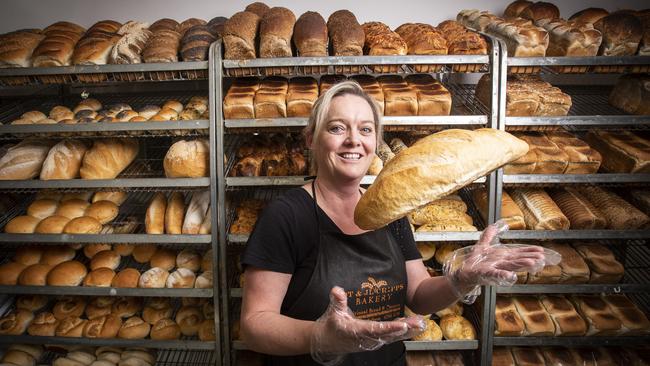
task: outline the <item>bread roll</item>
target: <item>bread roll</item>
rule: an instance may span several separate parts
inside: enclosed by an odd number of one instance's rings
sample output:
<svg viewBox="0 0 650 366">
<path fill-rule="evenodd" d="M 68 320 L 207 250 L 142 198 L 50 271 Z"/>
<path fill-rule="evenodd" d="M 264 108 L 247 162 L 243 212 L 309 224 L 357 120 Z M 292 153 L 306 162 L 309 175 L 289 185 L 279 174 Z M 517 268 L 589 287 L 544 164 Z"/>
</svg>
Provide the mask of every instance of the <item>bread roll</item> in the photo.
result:
<svg viewBox="0 0 650 366">
<path fill-rule="evenodd" d="M 293 41 L 296 46 L 297 52 L 297 56 L 304 57 L 319 57 L 328 56 L 328 30 L 325 21 L 321 15 L 316 12 L 309 11 L 302 14 L 295 23 L 293 31 Z"/>
<path fill-rule="evenodd" d="M 204 191 L 202 192 L 197 192 L 193 193 L 185 215 L 182 230 L 182 234 L 198 234 L 201 226 L 207 214 L 210 203 L 210 191 Z"/>
<path fill-rule="evenodd" d="M 37 360 L 33 356 L 26 352 L 19 350 L 10 349 L 6 351 L 1 360 L 3 364 L 22 366 L 35 366 Z"/>
<path fill-rule="evenodd" d="M 620 77 L 610 93 L 608 101 L 611 105 L 624 111 L 629 114 L 642 115 L 650 115 L 650 108 L 648 105 L 650 102 L 650 78 L 636 74 L 631 75 L 624 75 Z"/>
<path fill-rule="evenodd" d="M 56 211 L 56 215 L 65 217 L 71 220 L 77 218 L 84 216 L 86 210 L 90 204 L 87 201 L 79 199 L 71 199 L 60 203 Z"/>
<path fill-rule="evenodd" d="M 106 315 L 104 316 L 95 318 L 88 320 L 84 327 L 83 336 L 87 338 L 115 338 L 122 325 L 122 319 L 114 315 Z"/>
<path fill-rule="evenodd" d="M 97 358 L 92 354 L 92 351 L 88 350 L 72 350 L 67 354 L 66 359 L 67 359 L 73 362 L 81 363 L 83 365 L 89 365 L 93 363 Z"/>
<path fill-rule="evenodd" d="M 266 12 L 261 18 L 259 25 L 259 52 L 261 58 L 284 57 L 293 57 L 291 40 L 292 38 L 294 25 L 296 21 L 295 15 L 289 9 L 282 7 L 273 7 Z"/>
<path fill-rule="evenodd" d="M 88 320 L 83 319 L 76 317 L 67 317 L 60 322 L 54 334 L 58 337 L 75 337 L 79 338 L 82 337 L 85 325 Z"/>
<path fill-rule="evenodd" d="M 191 270 L 192 272 L 196 272 L 200 269 L 201 261 L 201 257 L 195 252 L 190 249 L 185 249 L 178 253 L 176 260 L 176 265 L 179 269 L 184 268 Z"/>
<path fill-rule="evenodd" d="M 13 259 L 14 262 L 19 263 L 25 265 L 30 265 L 35 264 L 40 262 L 43 253 L 43 249 L 39 247 L 33 246 L 23 246 L 16 249 Z M 4 276 L 0 275 L 0 279 Z"/>
<path fill-rule="evenodd" d="M 171 319 L 160 319 L 155 323 L 151 329 L 150 336 L 151 340 L 174 340 L 180 338 L 181 330 L 178 324 Z"/>
<path fill-rule="evenodd" d="M 126 201 L 127 197 L 127 193 L 122 191 L 101 191 L 95 193 L 92 198 L 92 203 L 100 201 L 109 201 L 114 203 L 115 205 L 120 206 Z"/>
<path fill-rule="evenodd" d="M 124 321 L 118 333 L 118 338 L 125 339 L 142 339 L 146 338 L 149 334 L 150 330 L 150 325 L 142 320 L 140 317 L 134 316 Z"/>
<path fill-rule="evenodd" d="M 59 264 L 73 259 L 76 254 L 75 250 L 68 247 L 62 246 L 53 246 L 46 249 L 43 253 L 41 257 L 40 263 L 49 265 L 54 266 Z"/>
<path fill-rule="evenodd" d="M 55 304 L 52 310 L 54 317 L 58 320 L 62 320 L 69 317 L 79 317 L 83 314 L 86 307 L 86 301 L 81 297 L 64 297 Z"/>
<path fill-rule="evenodd" d="M 76 286 L 80 285 L 87 274 L 87 269 L 83 264 L 77 261 L 71 260 L 59 264 L 52 268 L 47 275 L 47 286 Z"/>
<path fill-rule="evenodd" d="M 31 179 L 38 176 L 52 144 L 52 142 L 47 140 L 30 139 L 26 139 L 9 148 L 5 154 L 0 157 L 0 180 L 20 180 Z"/>
<path fill-rule="evenodd" d="M 37 199 L 30 204 L 27 208 L 27 215 L 35 217 L 42 220 L 54 214 L 58 207 L 59 202 L 54 200 L 48 199 Z"/>
<path fill-rule="evenodd" d="M 245 11 L 236 13 L 224 23 L 224 30 L 223 39 L 225 51 L 224 56 L 225 59 L 252 59 L 256 58 L 256 37 L 261 17 L 252 12 Z"/>
<path fill-rule="evenodd" d="M 40 234 L 61 234 L 65 226 L 71 220 L 67 217 L 57 215 L 53 215 L 46 218 L 39 222 L 34 231 L 35 233 Z"/>
<path fill-rule="evenodd" d="M 92 148 L 86 152 L 80 171 L 81 178 L 86 179 L 114 179 L 134 160 L 138 153 L 139 146 L 136 139 L 122 138 L 106 138 L 108 139 L 95 140 Z"/>
<path fill-rule="evenodd" d="M 213 288 L 213 272 L 210 270 L 203 272 L 200 276 L 196 277 L 196 282 L 195 280 L 194 288 Z"/>
<path fill-rule="evenodd" d="M 193 271 L 186 268 L 179 268 L 179 269 L 170 274 L 166 281 L 166 288 L 193 288 L 196 277 Z"/>
<path fill-rule="evenodd" d="M 96 287 L 111 287 L 112 281 L 115 276 L 115 273 L 112 269 L 104 267 L 100 267 L 91 271 L 84 279 L 83 286 Z"/>
<path fill-rule="evenodd" d="M 362 228 L 369 229 L 381 227 L 403 216 L 413 210 L 450 193 L 462 186 L 484 175 L 491 170 L 519 157 L 526 153 L 528 147 L 526 143 L 506 133 L 491 129 L 481 129 L 473 131 L 450 129 L 425 137 L 409 148 L 403 151 L 388 163 L 372 185 L 362 197 L 355 209 L 355 223 Z M 432 171 L 436 172 L 434 180 L 431 176 Z"/>
<path fill-rule="evenodd" d="M 143 288 L 165 288 L 166 281 L 169 276 L 169 272 L 161 268 L 154 267 L 141 274 L 139 281 L 138 287 Z"/>
<path fill-rule="evenodd" d="M 50 337 L 55 335 L 55 331 L 59 323 L 59 320 L 55 318 L 53 314 L 49 312 L 43 312 L 36 315 L 33 321 L 32 321 L 27 329 L 27 333 L 32 336 L 50 336 Z"/>
<path fill-rule="evenodd" d="M 191 306 L 185 306 L 178 310 L 175 319 L 176 322 L 179 326 L 182 334 L 186 336 L 193 336 L 197 335 L 200 326 L 204 319 L 201 311 L 197 307 Z"/>
<path fill-rule="evenodd" d="M 206 319 L 200 324 L 198 331 L 198 336 L 201 341 L 216 341 L 215 328 L 214 319 Z"/>
<path fill-rule="evenodd" d="M 105 250 L 100 252 L 93 256 L 89 265 L 91 270 L 94 270 L 100 268 L 108 268 L 115 271 L 119 265 L 121 256 L 114 251 L 110 250 Z"/>
<path fill-rule="evenodd" d="M 30 216 L 16 216 L 7 223 L 4 228 L 5 233 L 12 234 L 27 234 L 34 233 L 35 229 L 39 223 L 40 219 Z"/>
<path fill-rule="evenodd" d="M 115 315 L 122 318 L 126 318 L 130 317 L 134 315 L 142 310 L 142 299 L 135 297 L 122 297 L 113 303 L 112 306 L 111 313 Z"/>
<path fill-rule="evenodd" d="M 88 202 L 92 196 L 93 192 L 75 192 L 73 193 L 66 193 L 61 196 L 60 201 L 61 203 L 72 200 L 79 200 L 83 201 Z"/>
<path fill-rule="evenodd" d="M 170 234 L 182 234 L 182 226 L 184 218 L 185 212 L 185 207 L 183 194 L 179 192 L 172 192 L 168 199 L 164 216 L 165 220 L 164 224 L 165 228 L 165 233 Z"/>
<path fill-rule="evenodd" d="M 476 339 L 476 334 L 475 330 L 473 326 L 468 320 L 463 317 L 459 315 L 448 315 L 443 317 L 440 321 L 440 327 L 442 330 L 443 337 L 447 340 L 472 340 Z"/>
<path fill-rule="evenodd" d="M 173 311 L 168 298 L 152 298 L 148 303 L 143 310 L 143 319 L 149 324 L 154 325 L 158 320 L 166 318 L 171 318 Z"/>
<path fill-rule="evenodd" d="M 117 217 L 119 212 L 119 207 L 114 203 L 110 201 L 98 201 L 93 203 L 88 207 L 84 213 L 85 217 L 86 216 L 92 217 L 96 219 L 102 224 L 107 224 Z"/>
<path fill-rule="evenodd" d="M 526 224 L 527 230 L 568 230 L 570 223 L 559 208 L 543 189 L 519 188 L 509 192 L 517 206 L 522 210 Z"/>
<path fill-rule="evenodd" d="M 167 200 L 163 192 L 157 192 L 154 196 L 147 209 L 145 219 L 145 229 L 147 234 L 164 234 L 165 216 L 167 204 Z"/>
<path fill-rule="evenodd" d="M 189 141 L 183 140 L 177 142 L 172 145 L 166 154 L 163 162 L 165 174 L 168 178 L 188 178 L 207 177 L 209 174 L 209 149 L 207 140 L 203 139 Z"/>
<path fill-rule="evenodd" d="M 17 279 L 17 284 L 23 286 L 42 286 L 46 285 L 47 281 L 47 276 L 52 266 L 45 264 L 34 264 L 23 269 Z"/>
<path fill-rule="evenodd" d="M 25 310 L 21 309 L 17 309 L 4 316 L 0 320 L 0 335 L 22 335 L 26 330 L 29 324 L 34 319 L 34 314 L 30 311 Z"/>
<path fill-rule="evenodd" d="M 642 25 L 639 19 L 632 15 L 619 11 L 610 14 L 601 18 L 594 23 L 594 28 L 598 30 L 602 33 L 602 42 L 599 49 L 598 55 L 611 56 L 618 56 L 635 55 L 642 37 L 643 31 Z"/>
<path fill-rule="evenodd" d="M 135 261 L 139 263 L 145 263 L 149 261 L 156 252 L 158 248 L 156 245 L 150 244 L 140 244 L 135 247 L 132 252 L 132 255 Z"/>
<path fill-rule="evenodd" d="M 604 216 L 607 222 L 607 228 L 615 230 L 634 230 L 645 226 L 650 220 L 650 218 L 642 212 L 614 193 L 595 186 L 583 187 L 581 191 L 589 202 L 599 210 Z"/>
<path fill-rule="evenodd" d="M 102 231 L 102 226 L 100 222 L 95 219 L 91 217 L 86 216 L 82 216 L 71 220 L 64 226 L 63 232 L 67 234 L 98 234 Z"/>
<path fill-rule="evenodd" d="M 112 279 L 110 286 L 118 288 L 137 288 L 139 280 L 140 274 L 138 270 L 133 268 L 127 268 L 118 272 Z"/>
<path fill-rule="evenodd" d="M 85 310 L 85 314 L 89 319 L 93 319 L 99 317 L 111 314 L 112 310 L 112 305 L 115 303 L 116 299 L 112 297 L 95 297 L 88 305 Z"/>
</svg>

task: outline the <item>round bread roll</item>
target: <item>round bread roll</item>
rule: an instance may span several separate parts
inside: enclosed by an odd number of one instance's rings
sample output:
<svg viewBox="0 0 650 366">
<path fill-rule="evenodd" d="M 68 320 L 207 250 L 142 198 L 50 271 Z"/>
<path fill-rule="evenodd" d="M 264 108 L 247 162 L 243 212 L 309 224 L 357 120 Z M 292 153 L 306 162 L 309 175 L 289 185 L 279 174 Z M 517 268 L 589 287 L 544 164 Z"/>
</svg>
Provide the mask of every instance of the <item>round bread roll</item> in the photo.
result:
<svg viewBox="0 0 650 366">
<path fill-rule="evenodd" d="M 41 219 L 54 215 L 58 207 L 59 202 L 51 199 L 41 199 L 33 201 L 28 207 L 27 210 L 27 215 L 35 217 Z"/>
<path fill-rule="evenodd" d="M 151 244 L 140 244 L 133 249 L 132 254 L 134 260 L 139 263 L 145 263 L 150 261 L 152 257 L 158 249 L 157 245 Z"/>
<path fill-rule="evenodd" d="M 23 246 L 16 249 L 13 259 L 15 262 L 20 263 L 26 265 L 30 265 L 35 264 L 40 262 L 43 251 L 42 247 L 30 246 Z"/>
<path fill-rule="evenodd" d="M 166 208 L 165 217 L 165 232 L 168 234 L 182 234 L 182 226 L 184 221 L 185 211 L 185 200 L 182 193 L 178 192 L 172 192 L 168 200 Z"/>
<path fill-rule="evenodd" d="M 212 271 L 206 271 L 196 278 L 196 279 L 194 287 L 197 288 L 213 288 L 213 275 Z"/>
<path fill-rule="evenodd" d="M 139 317 L 135 316 L 129 318 L 124 322 L 119 330 L 118 334 L 118 338 L 127 339 L 142 339 L 146 338 L 149 334 L 150 330 L 150 325 Z"/>
<path fill-rule="evenodd" d="M 149 119 L 158 113 L 161 109 L 159 106 L 151 105 L 145 105 L 145 106 L 139 109 L 138 111 L 139 115 L 147 120 Z"/>
<path fill-rule="evenodd" d="M 204 272 L 207 271 L 212 271 L 213 267 L 212 265 L 213 263 L 213 254 L 212 249 L 209 249 L 202 257 L 201 266 L 200 270 Z"/>
<path fill-rule="evenodd" d="M 108 201 L 112 202 L 118 206 L 120 206 L 126 201 L 127 197 L 127 193 L 122 191 L 101 191 L 95 193 L 92 198 L 92 204 L 101 201 Z"/>
<path fill-rule="evenodd" d="M 100 355 L 104 353 L 108 353 L 109 352 L 118 354 L 118 356 L 122 353 L 122 349 L 110 346 L 100 346 L 95 350 L 95 354 L 100 360 Z M 119 363 L 119 358 L 118 361 Z"/>
<path fill-rule="evenodd" d="M 51 119 L 58 121 L 75 118 L 74 117 L 74 113 L 68 108 L 64 106 L 54 106 L 50 111 L 48 117 Z"/>
<path fill-rule="evenodd" d="M 99 304 L 93 301 L 85 308 L 85 313 L 88 319 L 92 319 L 110 314 L 112 313 L 112 304 L 104 305 L 106 304 Z"/>
<path fill-rule="evenodd" d="M 92 258 L 98 253 L 107 250 L 111 250 L 112 248 L 111 244 L 97 243 L 99 244 L 90 244 L 86 245 L 83 249 L 84 254 L 88 259 Z"/>
<path fill-rule="evenodd" d="M 150 334 L 150 338 L 153 340 L 174 340 L 179 339 L 181 334 L 181 330 L 178 324 L 171 319 L 167 318 L 165 319 L 161 319 L 156 322 L 151 329 Z"/>
<path fill-rule="evenodd" d="M 58 207 L 56 214 L 60 216 L 64 216 L 72 220 L 79 217 L 84 216 L 84 213 L 90 204 L 85 200 L 75 198 L 64 201 L 62 201 Z"/>
<path fill-rule="evenodd" d="M 102 229 L 101 223 L 94 218 L 85 216 L 83 216 L 71 220 L 64 228 L 63 232 L 67 234 L 99 234 Z"/>
<path fill-rule="evenodd" d="M 139 270 L 132 268 L 126 268 L 116 274 L 112 281 L 111 286 L 118 288 L 137 288 L 140 276 Z"/>
<path fill-rule="evenodd" d="M 176 266 L 179 268 L 186 268 L 196 273 L 200 268 L 201 264 L 201 257 L 195 252 L 190 249 L 183 249 L 178 255 L 176 259 Z"/>
<path fill-rule="evenodd" d="M 65 246 L 53 246 L 46 249 L 41 257 L 40 263 L 55 266 L 61 263 L 72 260 L 76 254 L 75 250 Z"/>
<path fill-rule="evenodd" d="M 43 312 L 36 315 L 33 321 L 32 321 L 27 329 L 27 334 L 34 336 L 55 336 L 55 331 L 59 323 L 59 322 L 52 313 L 48 312 Z"/>
<path fill-rule="evenodd" d="M 87 274 L 87 270 L 84 264 L 77 261 L 71 260 L 60 264 L 51 269 L 47 276 L 47 284 L 50 286 L 76 286 L 80 285 Z"/>
<path fill-rule="evenodd" d="M 92 217 L 98 220 L 102 224 L 106 224 L 110 222 L 115 219 L 118 215 L 119 211 L 119 207 L 114 203 L 107 200 L 103 200 L 92 203 L 86 210 L 84 214 L 86 216 Z"/>
<path fill-rule="evenodd" d="M 143 320 L 152 325 L 156 323 L 158 320 L 171 317 L 173 313 L 173 310 L 170 303 L 168 298 L 153 298 L 148 302 L 147 306 L 143 309 L 142 316 Z"/>
<path fill-rule="evenodd" d="M 122 256 L 122 257 L 131 255 L 134 249 L 135 249 L 135 245 L 131 244 L 121 243 L 113 245 L 113 250 Z"/>
<path fill-rule="evenodd" d="M 21 273 L 27 266 L 21 263 L 13 262 L 9 262 L 4 264 L 0 265 L 0 285 L 16 285 L 19 277 Z"/>
<path fill-rule="evenodd" d="M 21 115 L 21 119 L 26 119 L 31 121 L 35 123 L 48 117 L 43 113 L 42 112 L 33 110 L 34 111 L 29 111 L 24 113 Z"/>
<path fill-rule="evenodd" d="M 93 194 L 94 193 L 90 191 L 86 191 L 84 192 L 78 192 L 66 193 L 61 197 L 60 202 L 64 202 L 72 200 L 78 200 L 85 201 L 87 204 Z"/>
<path fill-rule="evenodd" d="M 193 336 L 197 334 L 200 326 L 204 319 L 203 315 L 200 309 L 192 306 L 193 307 L 183 307 L 177 311 L 175 320 L 180 327 L 182 334 L 188 336 Z"/>
<path fill-rule="evenodd" d="M 115 363 L 109 361 L 103 360 L 97 360 L 95 361 L 88 366 L 115 366 Z"/>
<path fill-rule="evenodd" d="M 169 275 L 166 281 L 166 288 L 193 288 L 196 277 L 194 273 L 190 270 L 186 268 L 179 268 L 174 272 Z"/>
<path fill-rule="evenodd" d="M 198 331 L 198 336 L 201 341 L 215 341 L 216 339 L 215 330 L 214 319 L 205 319 L 200 325 Z"/>
<path fill-rule="evenodd" d="M 139 358 L 135 357 L 127 357 L 129 358 L 122 357 L 119 363 L 119 366 L 152 366 L 152 365 Z"/>
<path fill-rule="evenodd" d="M 172 145 L 166 154 L 163 163 L 165 174 L 168 178 L 195 178 L 208 176 L 209 172 L 209 149 L 207 140 L 203 139 L 189 141 L 183 140 L 177 142 Z"/>
<path fill-rule="evenodd" d="M 18 350 L 9 350 L 3 355 L 1 363 L 6 364 L 20 366 L 33 366 L 36 364 L 36 360 L 29 354 L 25 352 Z"/>
<path fill-rule="evenodd" d="M 142 301 L 140 298 L 132 297 L 122 297 L 115 302 L 112 307 L 112 312 L 113 314 L 122 318 L 127 318 L 133 316 L 142 310 Z"/>
<path fill-rule="evenodd" d="M 77 317 L 68 317 L 61 320 L 55 332 L 55 335 L 61 337 L 82 337 L 85 324 L 88 321 Z"/>
<path fill-rule="evenodd" d="M 89 366 L 82 363 L 72 360 L 69 359 L 65 357 L 60 357 L 56 359 L 55 359 L 52 365 L 55 366 Z"/>
<path fill-rule="evenodd" d="M 84 365 L 89 365 L 93 362 L 95 361 L 96 357 L 92 354 L 89 352 L 82 350 L 77 350 L 75 351 L 70 351 L 65 357 L 69 359 L 80 363 Z"/>
<path fill-rule="evenodd" d="M 57 302 L 53 307 L 52 312 L 54 316 L 57 320 L 62 320 L 68 317 L 79 317 L 83 314 L 86 307 L 86 301 L 81 297 L 65 297 Z"/>
<path fill-rule="evenodd" d="M 16 299 L 15 304 L 16 308 L 30 311 L 35 312 L 43 308 L 48 302 L 48 297 L 41 295 L 21 295 Z"/>
<path fill-rule="evenodd" d="M 119 266 L 121 257 L 119 254 L 114 251 L 110 250 L 106 250 L 98 253 L 93 256 L 90 263 L 90 269 L 93 270 L 104 267 L 109 269 L 114 270 Z"/>
<path fill-rule="evenodd" d="M 110 362 L 111 364 L 116 365 L 120 360 L 120 354 L 115 352 L 103 352 L 97 356 L 97 360 L 100 361 Z M 118 338 L 119 336 L 119 331 L 118 333 Z"/>
<path fill-rule="evenodd" d="M 34 314 L 30 311 L 25 310 L 21 309 L 17 309 L 6 315 L 0 319 L 0 335 L 22 335 L 26 330 L 28 326 L 34 318 Z"/>
<path fill-rule="evenodd" d="M 17 285 L 28 286 L 42 286 L 46 285 L 47 281 L 48 272 L 52 269 L 52 265 L 44 264 L 39 263 L 39 264 L 32 265 L 25 268 L 20 274 L 17 281 Z"/>
<path fill-rule="evenodd" d="M 418 251 L 420 252 L 423 261 L 427 261 L 431 259 L 434 255 L 436 251 L 436 244 L 433 242 L 419 242 L 417 243 L 416 243 Z"/>
<path fill-rule="evenodd" d="M 121 359 L 124 360 L 131 358 L 135 358 L 140 359 L 144 361 L 150 365 L 155 365 L 156 361 L 156 357 L 150 353 L 145 349 L 142 348 L 138 349 L 131 348 L 124 351 L 121 355 Z"/>
<path fill-rule="evenodd" d="M 472 324 L 465 318 L 459 315 L 448 315 L 443 317 L 440 321 L 440 327 L 442 331 L 445 340 L 472 340 L 476 339 L 476 332 Z"/>
<path fill-rule="evenodd" d="M 163 269 L 169 271 L 175 268 L 176 262 L 177 252 L 170 249 L 164 248 L 159 248 L 150 259 L 150 267 L 158 267 Z"/>
<path fill-rule="evenodd" d="M 162 105 L 161 109 L 169 108 L 174 110 L 177 113 L 181 113 L 183 109 L 183 106 L 179 101 L 175 100 L 168 100 Z M 43 117 L 39 119 L 41 119 L 45 117 L 44 115 Z"/>
<path fill-rule="evenodd" d="M 39 345 L 21 344 L 14 344 L 10 346 L 9 346 L 8 350 L 15 350 L 24 352 L 32 356 L 35 360 L 39 360 L 43 353 L 43 347 Z"/>
<path fill-rule="evenodd" d="M 115 273 L 112 269 L 104 267 L 100 267 L 91 271 L 83 280 L 83 286 L 92 287 L 111 287 L 112 281 L 115 276 Z"/>
<path fill-rule="evenodd" d="M 138 286 L 141 288 L 165 288 L 166 282 L 169 275 L 168 271 L 157 267 L 153 267 L 142 274 L 140 277 Z"/>
<path fill-rule="evenodd" d="M 185 297 L 181 299 L 182 306 L 201 306 L 206 303 L 209 299 L 203 298 L 202 298 Z"/>
<path fill-rule="evenodd" d="M 36 227 L 41 220 L 37 218 L 32 216 L 17 216 L 8 222 L 4 229 L 5 233 L 16 234 L 29 234 L 34 233 Z"/>
<path fill-rule="evenodd" d="M 106 315 L 100 317 L 94 318 L 88 321 L 85 326 L 83 333 L 84 337 L 91 338 L 112 338 L 116 337 L 122 325 L 122 321 L 120 317 L 113 315 Z"/>
</svg>

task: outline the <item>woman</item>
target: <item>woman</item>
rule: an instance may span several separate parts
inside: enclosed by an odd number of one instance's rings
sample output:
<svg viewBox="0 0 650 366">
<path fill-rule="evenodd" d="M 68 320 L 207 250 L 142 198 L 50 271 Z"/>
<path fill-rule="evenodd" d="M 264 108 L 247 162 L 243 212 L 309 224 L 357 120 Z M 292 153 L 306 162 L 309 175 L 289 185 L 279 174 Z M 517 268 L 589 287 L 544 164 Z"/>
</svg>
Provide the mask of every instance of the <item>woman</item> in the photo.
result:
<svg viewBox="0 0 650 366">
<path fill-rule="evenodd" d="M 418 253 L 408 221 L 403 218 L 379 230 L 363 231 L 353 221 L 355 207 L 364 191 L 359 186 L 372 161 L 381 136 L 380 113 L 377 105 L 355 82 L 347 81 L 336 85 L 320 96 L 314 105 L 305 133 L 306 141 L 312 152 L 312 166 L 317 176 L 313 182 L 289 191 L 269 205 L 259 218 L 242 259 L 246 281 L 244 289 L 240 323 L 242 337 L 252 350 L 268 355 L 267 365 L 287 365 L 336 364 L 343 361 L 345 365 L 404 365 L 404 345 L 400 342 L 391 343 L 423 330 L 421 319 L 393 320 L 403 317 L 405 304 L 418 314 L 429 314 L 448 306 L 479 284 L 481 276 L 490 275 L 511 277 L 515 274 L 501 262 L 478 266 L 459 272 L 452 278 L 429 276 Z M 540 250 L 509 254 L 517 263 L 531 264 L 542 256 Z M 486 245 L 496 235 L 496 229 L 492 227 L 486 231 L 479 244 Z"/>
</svg>

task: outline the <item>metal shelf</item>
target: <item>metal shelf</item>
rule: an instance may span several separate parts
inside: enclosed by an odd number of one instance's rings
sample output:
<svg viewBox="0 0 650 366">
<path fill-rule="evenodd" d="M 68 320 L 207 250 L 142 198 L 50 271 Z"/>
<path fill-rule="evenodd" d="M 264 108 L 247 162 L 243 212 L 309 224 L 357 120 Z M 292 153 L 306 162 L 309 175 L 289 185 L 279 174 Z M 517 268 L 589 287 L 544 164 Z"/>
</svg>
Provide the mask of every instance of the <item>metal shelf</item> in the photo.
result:
<svg viewBox="0 0 650 366">
<path fill-rule="evenodd" d="M 449 350 L 474 350 L 478 349 L 478 340 L 445 340 L 443 341 L 438 341 L 434 342 L 426 341 L 404 341 L 406 351 L 417 351 L 438 350 L 442 351 Z"/>
<path fill-rule="evenodd" d="M 50 295 L 69 295 L 92 296 L 119 296 L 142 297 L 172 297 L 213 298 L 213 289 L 197 289 L 191 288 L 178 289 L 162 288 L 158 289 L 148 288 L 124 288 L 102 287 L 85 287 L 79 286 L 75 287 L 53 286 L 0 286 L 0 294 L 27 294 Z"/>
<path fill-rule="evenodd" d="M 272 186 L 301 186 L 307 181 L 305 180 L 306 176 L 294 176 L 272 177 L 260 177 L 226 177 L 226 186 L 231 187 Z M 366 175 L 361 181 L 361 185 L 372 185 L 377 176 Z M 481 177 L 473 182 L 474 184 L 485 183 L 485 177 Z"/>
<path fill-rule="evenodd" d="M 443 241 L 475 241 L 479 239 L 481 232 L 477 231 L 473 232 L 415 232 L 414 237 L 416 242 Z"/>
<path fill-rule="evenodd" d="M 507 57 L 507 66 L 609 66 L 650 65 L 650 56 L 582 56 L 560 57 L 552 57 L 547 56 L 543 57 Z"/>
<path fill-rule="evenodd" d="M 210 187 L 210 178 L 129 178 L 87 180 L 82 179 L 62 180 L 50 180 L 46 181 L 38 180 L 10 180 L 0 181 L 0 190 L 33 189 L 63 189 L 74 188 L 83 189 L 106 188 L 112 188 L 116 187 L 123 188 L 172 188 L 177 187 L 181 188 L 202 187 Z"/>
<path fill-rule="evenodd" d="M 612 126 L 650 125 L 650 116 L 611 115 L 594 115 L 574 116 L 544 117 L 505 117 L 506 126 L 601 126 L 605 125 Z"/>
<path fill-rule="evenodd" d="M 87 124 L 63 124 L 19 125 L 0 125 L 0 135 L 29 135 L 38 134 L 59 135 L 61 136 L 75 134 L 75 137 L 95 137 L 100 135 L 107 136 L 114 136 L 117 132 L 136 131 L 147 132 L 145 131 L 202 130 L 207 130 L 209 127 L 209 120 L 177 120 L 173 121 L 145 122 L 128 122 L 106 123 L 102 122 Z M 137 137 L 146 136 L 160 137 L 160 134 L 142 134 Z M 96 133 L 91 135 L 85 133 Z"/>
<path fill-rule="evenodd" d="M 197 340 L 194 338 L 165 341 L 159 341 L 147 339 L 136 340 L 124 339 L 111 339 L 89 338 L 67 337 L 45 337 L 24 335 L 14 336 L 3 336 L 0 336 L 0 344 L 45 344 L 68 345 L 99 346 L 128 347 L 139 347 L 163 349 L 196 350 L 214 350 L 216 346 L 216 342 L 205 342 Z"/>
<path fill-rule="evenodd" d="M 650 292 L 650 285 L 632 284 L 559 284 L 537 285 L 526 284 L 524 285 L 515 285 L 511 287 L 497 287 L 496 291 L 500 294 L 560 294 L 575 294 L 579 293 L 583 294 L 596 293 L 620 293 L 643 292 Z"/>
<path fill-rule="evenodd" d="M 622 346 L 645 345 L 650 344 L 650 336 L 632 336 L 610 337 L 591 336 L 587 337 L 557 337 L 553 336 L 545 337 L 502 337 L 494 336 L 494 346 L 583 346 L 599 347 L 604 346 Z"/>
<path fill-rule="evenodd" d="M 160 366 L 183 366 L 187 365 L 198 366 L 213 366 L 218 364 L 216 354 L 213 350 L 200 350 L 196 351 L 190 350 L 160 350 L 155 353 L 156 358 L 155 365 Z M 64 357 L 65 355 L 55 351 L 48 351 L 47 348 L 45 352 L 35 364 L 39 366 L 52 365 L 57 358 Z"/>
<path fill-rule="evenodd" d="M 151 234 L 57 234 L 0 234 L 0 243 L 37 243 L 50 244 L 73 243 L 121 243 L 144 244 L 148 243 L 171 244 L 183 243 L 188 245 L 195 244 L 211 244 L 211 235 L 165 235 L 161 234 L 157 235 Z"/>
<path fill-rule="evenodd" d="M 616 240 L 645 239 L 650 238 L 650 230 L 514 230 L 507 231 L 500 235 L 501 239 L 541 240 L 567 240 L 571 239 L 578 240 L 596 240 L 603 239 Z"/>
<path fill-rule="evenodd" d="M 393 127 L 410 126 L 454 125 L 483 125 L 487 124 L 487 116 L 481 115 L 472 115 L 468 116 L 454 115 L 449 116 L 388 116 L 382 117 L 382 126 L 386 127 L 389 126 Z M 307 126 L 308 118 L 280 118 L 278 119 L 225 119 L 225 127 L 230 129 L 243 128 L 268 128 L 273 127 L 280 128 L 303 127 Z"/>
<path fill-rule="evenodd" d="M 639 183 L 650 184 L 650 174 L 603 174 L 554 174 L 550 175 L 536 174 L 508 175 L 503 175 L 503 184 L 538 184 L 542 183 L 555 184 L 568 184 L 572 183 L 579 184 L 595 184 L 599 183 L 606 184 Z"/>
</svg>

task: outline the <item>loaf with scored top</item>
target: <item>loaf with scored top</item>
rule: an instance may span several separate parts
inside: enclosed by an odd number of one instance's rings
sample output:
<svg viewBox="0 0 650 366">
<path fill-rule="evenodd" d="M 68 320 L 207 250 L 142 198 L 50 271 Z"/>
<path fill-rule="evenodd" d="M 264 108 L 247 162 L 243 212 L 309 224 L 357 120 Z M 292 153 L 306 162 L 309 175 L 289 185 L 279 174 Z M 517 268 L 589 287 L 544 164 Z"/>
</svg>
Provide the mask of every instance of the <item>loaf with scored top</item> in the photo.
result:
<svg viewBox="0 0 650 366">
<path fill-rule="evenodd" d="M 84 28 L 76 24 L 68 22 L 57 22 L 42 30 L 46 37 L 41 41 L 32 54 L 32 66 L 37 67 L 70 66 L 75 46 L 85 32 Z"/>
<path fill-rule="evenodd" d="M 32 55 L 37 46 L 46 37 L 40 30 L 34 29 L 29 29 L 27 30 L 20 30 L 0 35 L 0 68 L 17 67 L 30 67 Z"/>
</svg>

